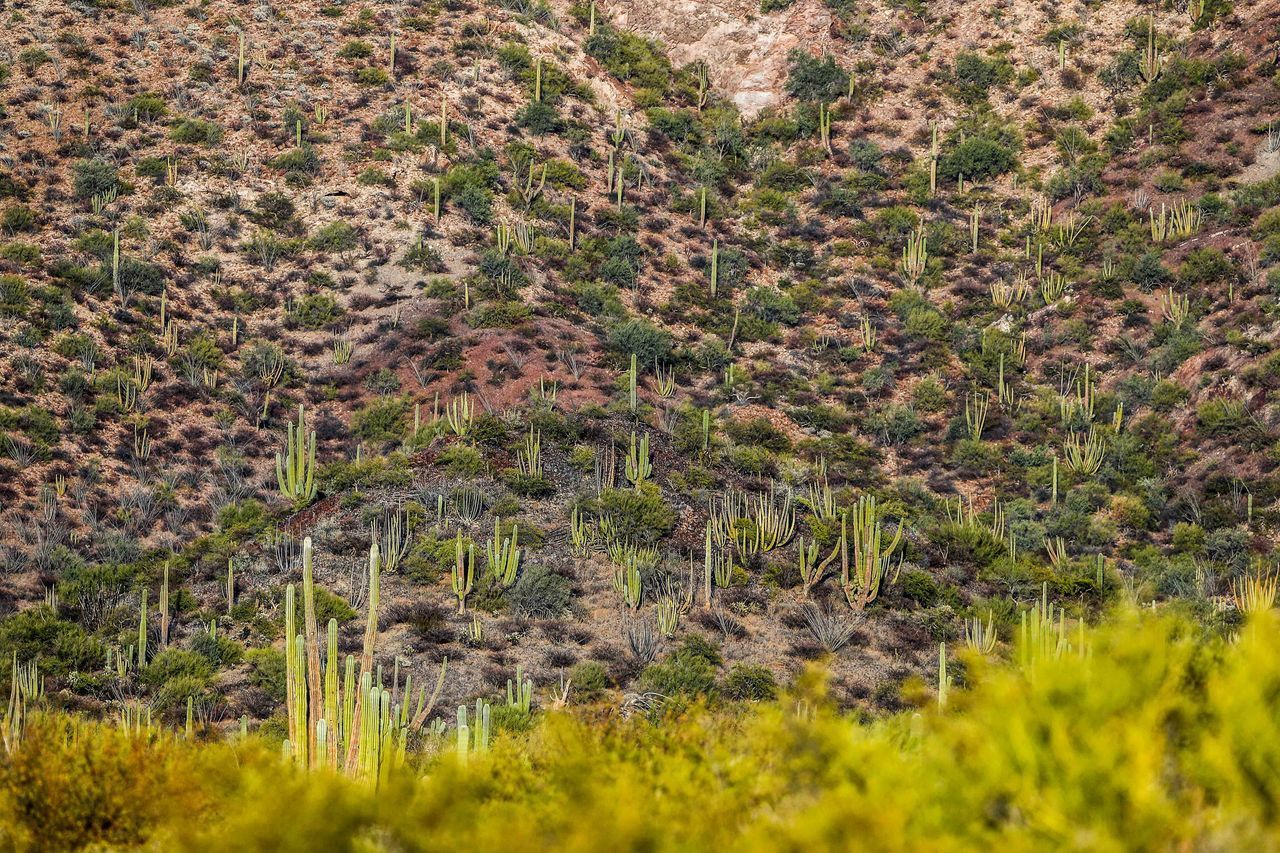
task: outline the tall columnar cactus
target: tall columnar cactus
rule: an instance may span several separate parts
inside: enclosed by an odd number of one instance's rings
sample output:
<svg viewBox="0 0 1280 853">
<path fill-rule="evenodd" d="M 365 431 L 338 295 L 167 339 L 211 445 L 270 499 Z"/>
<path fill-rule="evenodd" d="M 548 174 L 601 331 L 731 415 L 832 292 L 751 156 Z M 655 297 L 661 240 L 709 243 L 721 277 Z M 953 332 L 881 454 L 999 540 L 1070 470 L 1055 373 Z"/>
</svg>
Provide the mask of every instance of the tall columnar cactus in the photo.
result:
<svg viewBox="0 0 1280 853">
<path fill-rule="evenodd" d="M 940 708 L 944 708 L 947 703 L 949 690 L 952 685 L 952 678 L 948 675 L 947 664 L 946 646 L 945 642 L 939 642 L 939 649 L 938 695 L 938 704 Z"/>
<path fill-rule="evenodd" d="M 710 271 L 710 290 L 712 299 L 716 298 L 718 290 L 719 270 L 719 253 L 718 240 L 713 240 Z"/>
<path fill-rule="evenodd" d="M 467 392 L 463 391 L 458 397 L 448 403 L 446 407 L 446 422 L 452 432 L 459 437 L 465 437 L 470 431 L 474 421 L 474 404 L 470 399 Z"/>
<path fill-rule="evenodd" d="M 169 585 L 170 565 L 167 560 L 164 566 L 160 602 L 160 631 L 159 642 L 162 647 L 167 644 L 168 640 L 170 623 L 170 589 Z"/>
<path fill-rule="evenodd" d="M 636 432 L 632 431 L 630 439 L 629 451 L 625 461 L 625 474 L 628 480 L 637 487 L 652 475 L 653 468 L 650 458 L 650 451 L 649 436 L 646 432 L 637 443 Z"/>
<path fill-rule="evenodd" d="M 821 144 L 829 156 L 835 156 L 831 143 L 832 114 L 829 106 L 824 103 L 819 103 L 818 126 Z"/>
<path fill-rule="evenodd" d="M 630 409 L 633 414 L 637 411 L 638 405 L 637 385 L 638 381 L 638 362 L 636 353 L 632 353 L 630 359 L 630 365 L 628 373 L 628 397 Z"/>
<path fill-rule="evenodd" d="M 883 529 L 875 496 L 864 496 L 860 497 L 849 526 L 851 530 L 848 540 L 852 554 L 852 566 L 848 549 L 842 556 L 841 585 L 850 606 L 860 612 L 876 598 L 888 571 L 891 555 L 903 538 L 903 525 L 899 523 L 891 541 L 886 545 L 883 540 Z"/>
<path fill-rule="evenodd" d="M 483 754 L 488 752 L 490 736 L 490 704 L 482 699 L 477 698 L 471 726 L 468 722 L 468 714 L 466 706 L 459 706 L 457 713 L 456 748 L 457 756 L 462 763 L 466 763 L 471 753 Z"/>
<path fill-rule="evenodd" d="M 533 685 L 532 680 L 524 677 L 522 667 L 517 663 L 515 680 L 507 679 L 507 703 L 509 707 L 515 708 L 526 714 L 530 712 Z"/>
<path fill-rule="evenodd" d="M 487 566 L 492 577 L 504 588 L 509 587 L 515 582 L 520 556 L 518 545 L 518 525 L 513 525 L 511 537 L 507 538 L 501 536 L 499 519 L 495 517 L 493 536 L 489 539 L 486 545 Z"/>
<path fill-rule="evenodd" d="M 297 423 L 287 426 L 288 435 L 285 453 L 276 453 L 276 467 L 279 490 L 286 497 L 298 503 L 307 503 L 315 497 L 317 490 L 315 478 L 316 464 L 316 436 L 314 430 L 308 433 L 306 429 L 304 407 L 299 405 Z"/>
<path fill-rule="evenodd" d="M 1157 78 L 1163 69 L 1164 60 L 1160 52 L 1155 36 L 1154 19 L 1149 17 L 1148 28 L 1148 38 L 1146 48 L 1139 61 L 1139 71 L 1144 81 L 1149 84 Z"/>
<path fill-rule="evenodd" d="M 458 600 L 458 613 L 465 613 L 465 598 L 471 591 L 474 582 L 475 560 L 475 547 L 472 542 L 464 549 L 461 531 L 458 531 L 455 543 L 455 564 L 452 574 L 452 589 Z"/>
<path fill-rule="evenodd" d="M 927 246 L 927 239 L 922 227 L 918 227 L 916 231 L 908 235 L 908 239 L 902 253 L 901 268 L 904 278 L 909 286 L 915 286 L 925 274 L 928 255 Z"/>
<path fill-rule="evenodd" d="M 308 702 L 309 712 L 307 720 L 311 734 L 309 746 L 310 751 L 314 752 L 316 746 L 315 735 L 316 722 L 321 718 L 323 703 L 319 646 L 316 619 L 315 590 L 313 564 L 313 548 L 311 538 L 306 536 L 303 543 L 302 558 L 304 613 L 304 630 L 306 650 L 306 667 L 308 688 Z"/>
<path fill-rule="evenodd" d="M 139 625 L 138 629 L 137 660 L 138 668 L 141 669 L 146 665 L 148 632 L 147 627 L 148 605 L 148 592 L 144 587 L 141 592 Z"/>
</svg>

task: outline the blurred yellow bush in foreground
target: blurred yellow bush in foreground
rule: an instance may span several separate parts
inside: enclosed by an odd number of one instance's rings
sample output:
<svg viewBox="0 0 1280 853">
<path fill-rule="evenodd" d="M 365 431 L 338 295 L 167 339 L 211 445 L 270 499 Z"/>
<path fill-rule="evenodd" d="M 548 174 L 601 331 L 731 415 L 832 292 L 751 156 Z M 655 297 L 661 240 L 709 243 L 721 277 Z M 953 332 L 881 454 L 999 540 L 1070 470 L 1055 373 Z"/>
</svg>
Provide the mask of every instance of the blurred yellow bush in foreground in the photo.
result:
<svg viewBox="0 0 1280 853">
<path fill-rule="evenodd" d="M 808 672 L 786 698 L 768 705 L 689 710 L 663 721 L 623 720 L 595 709 L 576 716 L 548 713 L 530 735 L 498 737 L 492 752 L 460 767 L 447 751 L 423 758 L 379 788 L 320 772 L 305 774 L 280 759 L 278 746 L 258 739 L 192 744 L 172 734 L 136 735 L 55 713 L 35 717 L 20 748 L 0 766 L 0 845 L 7 849 L 63 849 L 95 844 L 174 850 L 781 850 L 1276 849 L 1280 844 L 1280 631 L 1274 611 L 1256 616 L 1232 642 L 1208 638 L 1197 626 L 1174 617 L 1128 612 L 1090 633 L 1088 657 L 1073 654 L 1020 667 L 997 661 L 968 659 L 966 686 L 952 689 L 946 709 L 903 714 L 867 725 L 839 714 L 824 700 L 821 674 Z"/>
</svg>

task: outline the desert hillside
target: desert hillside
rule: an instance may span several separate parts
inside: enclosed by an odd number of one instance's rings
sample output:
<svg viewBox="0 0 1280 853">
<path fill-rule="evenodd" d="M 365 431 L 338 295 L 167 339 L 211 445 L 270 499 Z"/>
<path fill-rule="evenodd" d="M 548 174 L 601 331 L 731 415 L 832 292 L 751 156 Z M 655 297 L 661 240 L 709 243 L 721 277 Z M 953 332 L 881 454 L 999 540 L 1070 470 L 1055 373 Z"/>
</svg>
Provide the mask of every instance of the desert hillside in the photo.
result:
<svg viewBox="0 0 1280 853">
<path fill-rule="evenodd" d="M 1273 601 L 1280 500 L 1280 2 L 1212 0 L 1160 4 L 802 0 L 408 0 L 404 2 L 29 0 L 5 6 L 0 72 L 0 657 L 15 667 L 9 719 L 29 699 L 45 710 L 213 740 L 254 735 L 308 764 L 364 762 L 358 713 L 380 695 L 399 746 L 433 755 L 469 709 L 514 737 L 551 709 L 602 720 L 695 716 L 817 689 L 839 719 L 898 720 L 974 682 L 974 704 L 999 703 L 977 673 L 1024 660 L 1029 631 L 1053 632 L 1052 657 L 1087 658 L 1117 608 L 1149 610 L 1224 644 Z"/>
</svg>

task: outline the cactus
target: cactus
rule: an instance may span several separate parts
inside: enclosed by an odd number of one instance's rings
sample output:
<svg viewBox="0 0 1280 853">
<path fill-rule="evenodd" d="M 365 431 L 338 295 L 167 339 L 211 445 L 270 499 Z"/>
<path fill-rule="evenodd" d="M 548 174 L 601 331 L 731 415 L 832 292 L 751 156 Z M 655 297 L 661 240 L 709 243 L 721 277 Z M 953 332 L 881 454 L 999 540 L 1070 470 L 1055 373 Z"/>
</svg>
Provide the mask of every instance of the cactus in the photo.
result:
<svg viewBox="0 0 1280 853">
<path fill-rule="evenodd" d="M 230 616 L 235 603 L 235 592 L 236 586 L 235 582 L 234 563 L 233 559 L 228 558 L 226 581 L 227 612 Z"/>
<path fill-rule="evenodd" d="M 832 119 L 831 108 L 825 104 L 820 103 L 818 107 L 818 127 L 821 144 L 829 156 L 834 156 L 834 152 L 831 144 L 831 135 Z"/>
<path fill-rule="evenodd" d="M 516 708 L 525 714 L 530 713 L 533 685 L 532 680 L 523 677 L 522 667 L 517 664 L 515 681 L 507 679 L 507 701 L 508 707 Z"/>
<path fill-rule="evenodd" d="M 589 555 L 590 545 L 590 529 L 579 508 L 575 506 L 571 509 L 570 524 L 571 547 L 574 555 L 581 558 Z"/>
<path fill-rule="evenodd" d="M 1263 613 L 1275 606 L 1280 589 L 1280 575 L 1273 570 L 1268 571 L 1259 560 L 1251 572 L 1237 579 L 1233 579 L 1230 584 L 1230 599 L 1238 611 L 1248 616 Z"/>
<path fill-rule="evenodd" d="M 1088 654 L 1083 620 L 1079 621 L 1077 640 L 1074 645 L 1067 639 L 1065 613 L 1047 600 L 1047 582 L 1042 587 L 1042 598 L 1028 611 L 1022 611 L 1021 618 L 1019 653 L 1019 662 L 1024 670 L 1030 670 L 1042 661 L 1058 659 L 1074 650 L 1082 658 Z"/>
<path fill-rule="evenodd" d="M 628 373 L 628 399 L 630 409 L 633 414 L 637 411 L 638 406 L 637 383 L 638 374 L 637 355 L 633 352 L 630 357 L 630 365 Z"/>
<path fill-rule="evenodd" d="M 297 424 L 287 426 L 288 434 L 285 453 L 276 453 L 276 466 L 278 487 L 282 495 L 298 503 L 306 503 L 313 499 L 318 491 L 315 480 L 316 466 L 316 436 L 314 431 L 306 432 L 304 407 L 299 404 Z"/>
<path fill-rule="evenodd" d="M 1139 61 L 1139 72 L 1146 83 L 1150 84 L 1158 77 L 1162 70 L 1164 61 L 1156 42 L 1153 18 L 1149 18 L 1148 27 L 1148 36 L 1147 45 Z"/>
<path fill-rule="evenodd" d="M 137 665 L 139 670 L 146 666 L 148 633 L 147 628 L 148 604 L 148 592 L 144 587 L 140 592 L 140 612 L 138 632 L 137 657 Z"/>
<path fill-rule="evenodd" d="M 981 394 L 975 390 L 966 401 L 965 416 L 970 439 L 976 442 L 981 440 L 990 404 L 990 394 Z"/>
<path fill-rule="evenodd" d="M 569 217 L 568 232 L 568 247 L 571 252 L 574 250 L 576 241 L 576 197 L 571 198 Z"/>
<path fill-rule="evenodd" d="M 541 446 L 541 439 L 540 432 L 531 427 L 525 438 L 523 448 L 517 449 L 517 463 L 519 472 L 528 477 L 541 478 L 543 474 L 543 469 L 540 450 Z"/>
<path fill-rule="evenodd" d="M 446 406 L 446 421 L 451 431 L 459 437 L 465 437 L 470 431 L 474 421 L 474 405 L 465 390 Z"/>
<path fill-rule="evenodd" d="M 945 642 L 939 642 L 938 702 L 939 708 L 946 707 L 949 690 L 952 685 L 952 680 L 947 671 L 947 665 L 946 646 Z"/>
<path fill-rule="evenodd" d="M 630 439 L 629 451 L 625 461 L 625 474 L 628 480 L 632 485 L 637 487 L 652 475 L 653 467 L 650 458 L 650 451 L 649 436 L 646 432 L 637 443 L 636 433 L 632 431 Z"/>
<path fill-rule="evenodd" d="M 160 633 L 159 642 L 162 647 L 168 643 L 170 623 L 170 590 L 169 586 L 170 564 L 166 559 L 163 570 L 163 576 L 161 588 L 160 607 Z"/>
<path fill-rule="evenodd" d="M 490 576 L 503 588 L 509 588 L 515 581 L 520 559 L 520 551 L 518 545 L 518 525 L 513 525 L 511 537 L 507 538 L 502 537 L 500 531 L 500 519 L 495 516 L 494 525 L 494 535 L 486 542 L 486 552 L 487 566 Z"/>
<path fill-rule="evenodd" d="M 908 235 L 907 242 L 903 249 L 901 264 L 901 270 L 908 286 L 915 286 L 925 273 L 928 255 L 927 246 L 927 239 L 922 227 L 917 227 L 916 231 Z"/>
<path fill-rule="evenodd" d="M 718 287 L 718 267 L 719 255 L 718 240 L 713 240 L 713 244 L 711 256 L 710 277 L 710 292 L 713 299 L 717 297 Z"/>
<path fill-rule="evenodd" d="M 620 596 L 624 604 L 633 611 L 638 610 L 643 599 L 643 589 L 642 578 L 637 560 L 633 559 L 626 560 L 615 568 L 612 581 L 614 589 Z"/>
<path fill-rule="evenodd" d="M 320 717 L 323 707 L 319 646 L 316 619 L 315 591 L 313 565 L 313 548 L 311 538 L 306 536 L 302 544 L 302 566 L 304 623 L 303 627 L 306 647 L 306 679 L 308 687 L 308 705 L 309 713 L 307 718 L 308 730 L 311 734 L 308 746 L 308 751 L 315 751 L 315 726 Z"/>
<path fill-rule="evenodd" d="M 1159 291 L 1158 296 L 1162 317 L 1176 328 L 1181 328 L 1187 320 L 1190 314 L 1190 296 L 1176 294 L 1171 288 L 1167 291 Z"/>
<path fill-rule="evenodd" d="M 994 651 L 998 638 L 994 625 L 994 615 L 989 611 L 987 622 L 984 624 L 980 617 L 973 617 L 965 621 L 964 628 L 964 638 L 967 648 L 982 655 L 989 655 Z"/>
<path fill-rule="evenodd" d="M 1064 456 L 1069 469 L 1090 477 L 1100 469 L 1105 457 L 1105 445 L 1093 426 L 1090 426 L 1086 434 L 1073 433 L 1068 436 L 1064 445 Z"/>
<path fill-rule="evenodd" d="M 876 497 L 863 495 L 853 511 L 851 536 L 846 536 L 845 525 L 842 521 L 842 539 L 850 546 L 842 549 L 841 587 L 850 606 L 856 611 L 861 611 L 876 598 L 888 572 L 891 555 L 903 538 L 903 526 L 900 522 L 891 541 L 884 543 L 882 523 L 879 518 Z M 852 567 L 850 563 L 850 550 L 852 554 Z"/>
<path fill-rule="evenodd" d="M 455 595 L 458 599 L 458 613 L 465 613 L 465 600 L 472 588 L 474 579 L 475 559 L 475 545 L 470 543 L 466 550 L 466 557 L 464 562 L 464 552 L 462 534 L 458 531 L 455 544 L 455 564 L 452 575 L 452 588 Z"/>
</svg>

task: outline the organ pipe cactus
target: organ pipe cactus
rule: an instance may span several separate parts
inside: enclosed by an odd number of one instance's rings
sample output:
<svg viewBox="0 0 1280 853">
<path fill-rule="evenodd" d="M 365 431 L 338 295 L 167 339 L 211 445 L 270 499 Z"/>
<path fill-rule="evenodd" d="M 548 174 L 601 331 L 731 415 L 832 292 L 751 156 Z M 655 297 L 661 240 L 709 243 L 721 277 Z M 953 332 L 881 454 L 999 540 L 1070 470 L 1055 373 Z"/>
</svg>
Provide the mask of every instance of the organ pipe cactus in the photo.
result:
<svg viewBox="0 0 1280 853">
<path fill-rule="evenodd" d="M 627 478 L 635 487 L 646 481 L 652 475 L 653 469 L 650 457 L 649 434 L 644 434 L 637 443 L 636 433 L 631 432 L 629 451 L 625 461 L 625 474 Z"/>
<path fill-rule="evenodd" d="M 856 611 L 863 611 L 877 596 L 888 571 L 891 555 L 903 538 L 903 526 L 899 523 L 892 539 L 886 545 L 875 496 L 861 496 L 853 512 L 850 535 L 846 538 L 842 529 L 842 537 L 850 547 L 842 555 L 841 585 L 850 606 Z"/>
<path fill-rule="evenodd" d="M 518 525 L 513 525 L 511 537 L 507 538 L 500 536 L 500 519 L 495 517 L 493 537 L 489 539 L 486 545 L 487 566 L 491 575 L 503 588 L 510 587 L 515 581 L 520 558 L 520 551 L 518 547 Z"/>
<path fill-rule="evenodd" d="M 474 580 L 475 558 L 475 549 L 474 544 L 469 544 L 465 551 L 465 560 L 462 533 L 458 531 L 455 543 L 455 564 L 452 574 L 452 589 L 458 600 L 458 613 L 465 613 L 465 597 L 470 593 Z"/>
<path fill-rule="evenodd" d="M 315 497 L 317 490 L 315 478 L 316 464 L 316 438 L 314 430 L 307 432 L 305 418 L 304 407 L 299 405 L 297 423 L 288 425 L 286 452 L 276 454 L 276 470 L 279 490 L 286 497 L 298 503 L 307 503 Z"/>
<path fill-rule="evenodd" d="M 532 691 L 533 685 L 532 680 L 524 677 L 522 667 L 517 663 L 515 680 L 507 679 L 507 703 L 509 707 L 515 708 L 528 715 L 531 708 Z"/>
</svg>

